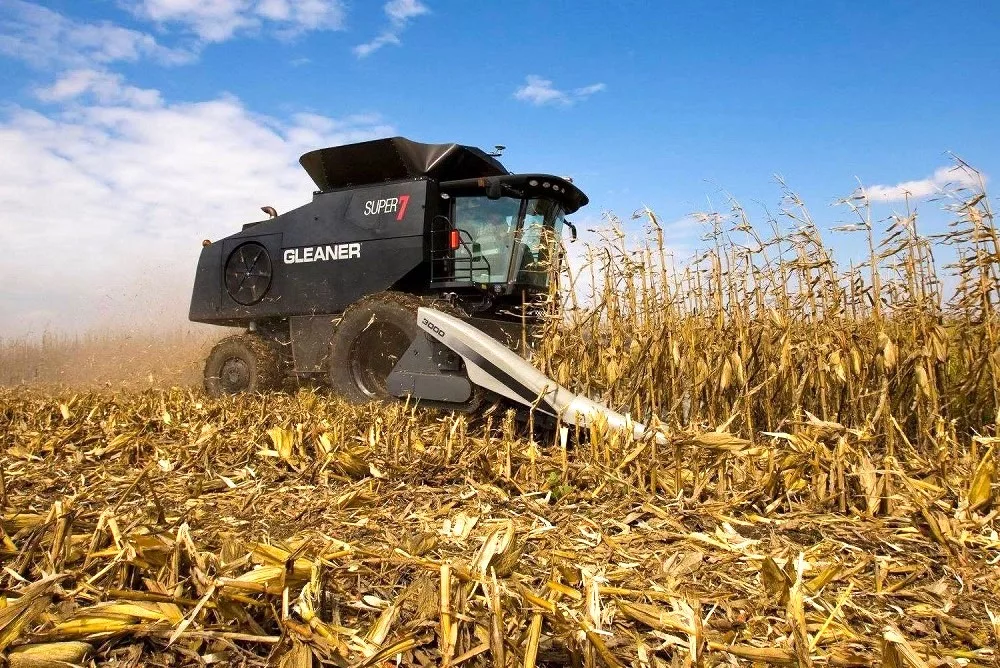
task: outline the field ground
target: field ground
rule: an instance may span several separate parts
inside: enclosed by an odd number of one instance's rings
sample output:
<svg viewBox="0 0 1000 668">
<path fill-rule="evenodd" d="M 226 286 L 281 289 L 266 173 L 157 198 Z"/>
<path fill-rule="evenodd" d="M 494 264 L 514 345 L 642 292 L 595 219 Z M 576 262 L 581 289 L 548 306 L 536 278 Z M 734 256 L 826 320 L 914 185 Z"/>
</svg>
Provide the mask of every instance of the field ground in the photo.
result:
<svg viewBox="0 0 1000 668">
<path fill-rule="evenodd" d="M 826 421 L 796 425 L 788 435 L 752 443 L 725 433 L 674 433 L 668 449 L 604 436 L 565 450 L 557 443 L 532 443 L 500 414 L 474 422 L 397 407 L 356 409 L 314 391 L 216 401 L 183 389 L 74 394 L 0 389 L 5 609 L 0 610 L 0 640 L 12 665 L 28 666 L 32 652 L 80 652 L 111 665 L 309 664 L 311 655 L 335 665 L 645 665 L 993 665 L 998 645 L 1000 588 L 995 569 L 1000 553 L 984 466 L 969 458 L 944 476 L 923 466 L 857 457 L 863 435 Z M 819 461 L 808 444 L 842 455 Z"/>
</svg>

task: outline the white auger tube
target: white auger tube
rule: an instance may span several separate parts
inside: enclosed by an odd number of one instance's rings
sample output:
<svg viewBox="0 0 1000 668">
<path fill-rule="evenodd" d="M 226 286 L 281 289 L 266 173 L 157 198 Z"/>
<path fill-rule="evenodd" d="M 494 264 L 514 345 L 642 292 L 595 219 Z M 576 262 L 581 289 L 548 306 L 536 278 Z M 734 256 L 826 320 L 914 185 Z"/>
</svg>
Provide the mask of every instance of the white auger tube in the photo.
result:
<svg viewBox="0 0 1000 668">
<path fill-rule="evenodd" d="M 417 311 L 418 326 L 434 338 L 463 358 L 471 382 L 529 407 L 534 406 L 559 418 L 564 422 L 585 427 L 600 416 L 612 428 L 630 430 L 636 439 L 645 433 L 646 427 L 601 404 L 569 391 L 533 367 L 524 359 L 501 343 L 465 321 L 428 307 L 420 307 Z M 657 434 L 657 441 L 663 441 L 663 437 Z"/>
</svg>

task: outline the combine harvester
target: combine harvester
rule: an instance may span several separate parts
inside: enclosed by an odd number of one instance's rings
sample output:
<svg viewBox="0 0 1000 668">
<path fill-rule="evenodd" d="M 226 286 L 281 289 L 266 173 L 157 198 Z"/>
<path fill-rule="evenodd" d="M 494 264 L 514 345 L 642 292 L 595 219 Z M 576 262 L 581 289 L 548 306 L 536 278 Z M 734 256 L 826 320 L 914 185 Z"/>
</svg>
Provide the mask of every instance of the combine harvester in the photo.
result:
<svg viewBox="0 0 1000 668">
<path fill-rule="evenodd" d="M 310 203 L 280 215 L 268 206 L 269 219 L 245 225 L 240 232 L 203 247 L 197 269 L 190 311 L 191 321 L 247 328 L 246 333 L 221 340 L 209 355 L 205 368 L 205 387 L 210 396 L 277 389 L 288 375 L 303 378 L 324 376 L 333 389 L 350 401 L 416 399 L 423 405 L 470 412 L 496 396 L 585 428 L 601 415 L 608 425 L 641 435 L 645 428 L 603 405 L 570 392 L 542 374 L 496 337 L 517 342 L 511 332 L 535 317 L 521 306 L 548 292 L 563 226 L 577 232 L 565 217 L 588 203 L 588 197 L 569 180 L 548 174 L 511 174 L 494 156 L 476 148 L 454 144 L 424 144 L 397 137 L 311 151 L 299 160 L 318 188 Z"/>
</svg>

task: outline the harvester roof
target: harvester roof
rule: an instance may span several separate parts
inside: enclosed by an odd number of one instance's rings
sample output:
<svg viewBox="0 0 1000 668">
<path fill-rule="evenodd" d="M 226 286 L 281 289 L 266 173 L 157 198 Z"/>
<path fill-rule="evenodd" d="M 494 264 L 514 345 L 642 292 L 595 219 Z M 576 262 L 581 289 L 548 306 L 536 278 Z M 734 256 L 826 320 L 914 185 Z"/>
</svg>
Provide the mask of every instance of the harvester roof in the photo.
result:
<svg viewBox="0 0 1000 668">
<path fill-rule="evenodd" d="M 300 157 L 300 163 L 321 191 L 408 178 L 429 177 L 439 181 L 506 175 L 509 171 L 498 161 L 478 148 L 456 144 L 429 144 L 412 141 L 401 136 L 309 151 Z"/>
</svg>

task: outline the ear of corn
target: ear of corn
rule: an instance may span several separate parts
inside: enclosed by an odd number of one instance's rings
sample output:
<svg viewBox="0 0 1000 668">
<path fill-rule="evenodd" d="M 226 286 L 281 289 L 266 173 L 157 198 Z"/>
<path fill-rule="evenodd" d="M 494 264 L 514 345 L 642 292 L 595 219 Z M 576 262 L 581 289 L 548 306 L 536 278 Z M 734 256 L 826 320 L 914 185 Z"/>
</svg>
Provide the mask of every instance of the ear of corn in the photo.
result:
<svg viewBox="0 0 1000 668">
<path fill-rule="evenodd" d="M 83 665 L 93 648 L 90 644 L 77 641 L 22 645 L 11 650 L 7 657 L 10 668 L 72 668 L 79 665 Z"/>
</svg>

